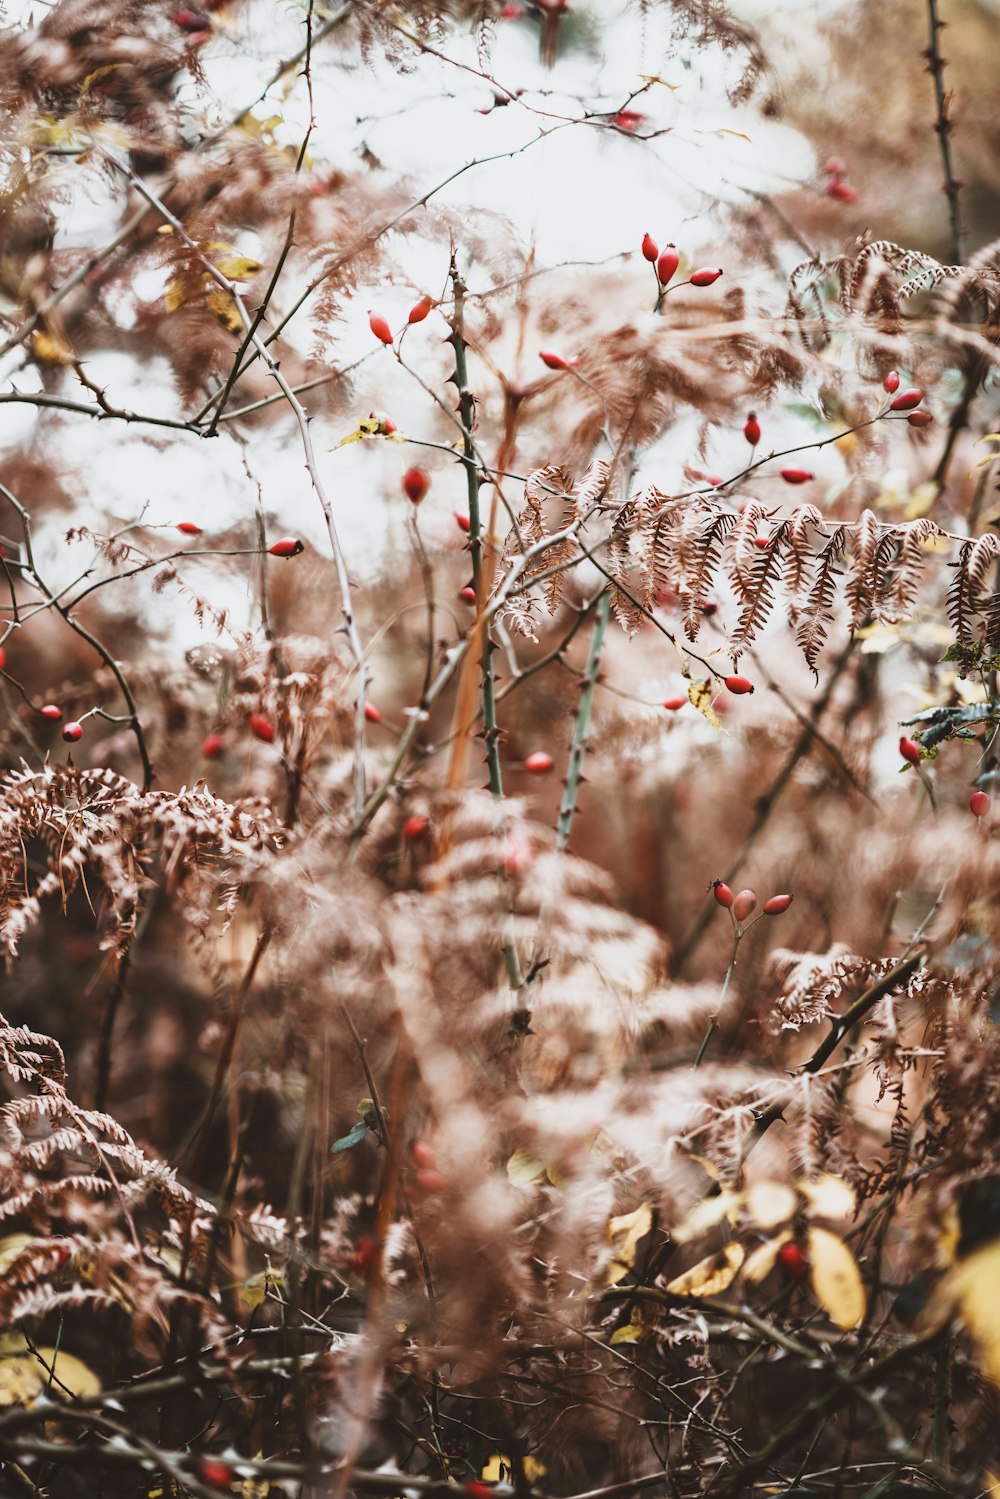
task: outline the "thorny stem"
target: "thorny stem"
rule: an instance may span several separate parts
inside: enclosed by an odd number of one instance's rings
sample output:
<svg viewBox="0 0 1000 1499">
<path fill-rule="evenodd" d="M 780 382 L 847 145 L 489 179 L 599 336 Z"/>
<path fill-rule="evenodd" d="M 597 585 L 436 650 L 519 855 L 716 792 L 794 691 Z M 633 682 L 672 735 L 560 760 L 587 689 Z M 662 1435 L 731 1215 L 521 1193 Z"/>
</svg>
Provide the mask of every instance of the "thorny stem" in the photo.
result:
<svg viewBox="0 0 1000 1499">
<path fill-rule="evenodd" d="M 482 733 L 486 754 L 489 788 L 500 809 L 504 797 L 500 756 L 501 732 L 496 719 L 496 694 L 492 658 L 495 647 L 485 615 L 483 547 L 477 460 L 472 432 L 475 418 L 475 401 L 469 384 L 464 327 L 464 285 L 453 253 L 450 270 L 454 293 L 454 312 L 450 339 L 455 355 L 454 381 L 458 391 L 463 450 L 462 459 L 466 474 L 470 527 L 471 558 L 477 615 L 474 631 L 481 657 L 481 677 L 483 728 Z M 509 916 L 502 948 L 509 986 L 515 990 L 523 987 L 524 979 Z M 498 878 L 502 887 L 507 883 L 503 867 L 498 866 Z M 498 822 L 498 833 L 503 833 L 502 818 Z"/>
<path fill-rule="evenodd" d="M 944 191 L 948 199 L 951 240 L 951 257 L 953 265 L 963 263 L 965 256 L 965 238 L 958 201 L 961 184 L 955 177 L 951 152 L 951 139 L 953 128 L 950 117 L 952 96 L 944 84 L 944 59 L 940 53 L 939 34 L 946 24 L 939 19 L 937 0 L 927 0 L 930 37 L 929 45 L 924 54 L 927 60 L 927 69 L 933 78 L 937 115 L 934 131 L 938 134 L 944 178 Z"/>
<path fill-rule="evenodd" d="M 597 606 L 594 626 L 585 674 L 581 681 L 581 697 L 575 723 L 565 786 L 557 821 L 557 847 L 562 851 L 567 850 L 582 776 L 582 766 L 587 747 L 587 738 L 594 698 L 599 679 L 600 662 L 611 609 L 611 587 L 604 589 Z"/>
</svg>

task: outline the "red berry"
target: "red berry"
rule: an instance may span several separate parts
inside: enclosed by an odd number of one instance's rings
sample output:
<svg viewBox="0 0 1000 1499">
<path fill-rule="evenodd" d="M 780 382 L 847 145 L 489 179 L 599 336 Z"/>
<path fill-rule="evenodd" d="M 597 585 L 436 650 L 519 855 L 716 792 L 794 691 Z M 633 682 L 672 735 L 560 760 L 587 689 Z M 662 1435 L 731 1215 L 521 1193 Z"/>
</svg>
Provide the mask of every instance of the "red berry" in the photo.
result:
<svg viewBox="0 0 1000 1499">
<path fill-rule="evenodd" d="M 781 477 L 788 483 L 793 484 L 800 484 L 808 482 L 814 479 L 815 475 L 811 471 L 801 468 L 790 467 L 780 470 Z"/>
<path fill-rule="evenodd" d="M 792 1281 L 800 1282 L 805 1279 L 808 1273 L 808 1266 L 806 1258 L 800 1246 L 793 1242 L 788 1242 L 779 1249 L 777 1258 L 785 1275 Z"/>
<path fill-rule="evenodd" d="M 402 831 L 404 839 L 408 842 L 414 842 L 422 838 L 428 831 L 430 826 L 429 819 L 421 814 L 411 814 L 404 823 Z"/>
<path fill-rule="evenodd" d="M 675 274 L 679 264 L 679 256 L 672 241 L 657 258 L 656 271 L 658 280 L 661 285 L 666 286 Z"/>
<path fill-rule="evenodd" d="M 523 7 L 515 0 L 509 0 L 502 8 L 500 12 L 500 19 L 511 20 L 515 20 L 520 19 L 523 14 Z"/>
<path fill-rule="evenodd" d="M 373 1237 L 365 1235 L 360 1237 L 356 1242 L 354 1250 L 350 1257 L 351 1267 L 358 1271 L 361 1275 L 367 1275 L 373 1264 L 378 1248 L 378 1241 Z"/>
<path fill-rule="evenodd" d="M 769 546 L 771 538 L 766 536 L 758 536 L 754 538 L 754 543 L 757 548 L 763 550 Z"/>
<path fill-rule="evenodd" d="M 216 1458 L 200 1456 L 197 1463 L 198 1474 L 202 1481 L 217 1487 L 229 1487 L 234 1479 L 234 1471 L 230 1465 Z"/>
<path fill-rule="evenodd" d="M 40 712 L 41 716 L 50 721 L 55 722 L 59 721 L 62 717 L 62 711 L 56 704 L 46 704 L 41 707 Z"/>
<path fill-rule="evenodd" d="M 387 436 L 396 432 L 397 428 L 395 423 L 389 418 L 383 418 L 380 424 L 382 434 Z"/>
<path fill-rule="evenodd" d="M 83 729 L 81 724 L 75 720 L 67 723 L 63 726 L 62 733 L 62 738 L 68 742 L 75 742 L 81 740 L 83 733 Z"/>
<path fill-rule="evenodd" d="M 190 521 L 184 521 L 176 524 L 176 529 L 183 534 L 195 536 L 202 534 L 202 528 L 195 523 Z"/>
<path fill-rule="evenodd" d="M 760 441 L 761 435 L 761 431 L 759 423 L 754 412 L 750 412 L 744 427 L 744 435 L 746 439 L 752 446 L 756 446 Z"/>
<path fill-rule="evenodd" d="M 282 558 L 289 558 L 299 555 L 304 549 L 302 541 L 294 537 L 286 536 L 278 539 L 267 549 L 272 556 Z"/>
<path fill-rule="evenodd" d="M 253 736 L 260 741 L 266 743 L 272 743 L 275 738 L 275 731 L 271 722 L 264 714 L 255 712 L 248 716 L 247 723 Z"/>
<path fill-rule="evenodd" d="M 668 711 L 678 711 L 688 703 L 689 699 L 685 696 L 679 696 L 666 699 L 661 706 Z"/>
<path fill-rule="evenodd" d="M 568 360 L 556 353 L 547 351 L 541 351 L 539 356 L 543 363 L 549 368 L 555 370 L 568 370 L 574 365 L 576 361 Z"/>
<path fill-rule="evenodd" d="M 736 695 L 752 694 L 755 690 L 753 684 L 745 677 L 741 675 L 730 675 L 722 679 L 728 691 Z"/>
<path fill-rule="evenodd" d="M 732 911 L 738 921 L 742 921 L 751 915 L 756 906 L 756 895 L 752 889 L 744 888 L 734 898 Z"/>
<path fill-rule="evenodd" d="M 363 712 L 365 720 L 376 725 L 382 721 L 382 716 L 380 711 L 377 706 L 369 701 L 365 701 Z"/>
<path fill-rule="evenodd" d="M 211 22 L 206 14 L 185 9 L 181 9 L 174 13 L 172 17 L 173 23 L 181 30 L 187 33 L 199 33 L 209 31 Z"/>
<path fill-rule="evenodd" d="M 698 606 L 702 614 L 706 617 L 711 617 L 718 611 L 718 604 L 712 601 L 701 601 Z"/>
<path fill-rule="evenodd" d="M 703 268 L 693 272 L 689 279 L 691 285 L 701 288 L 710 286 L 724 274 L 722 268 Z"/>
<path fill-rule="evenodd" d="M 415 466 L 407 470 L 401 481 L 404 494 L 415 505 L 420 504 L 425 497 L 430 487 L 430 476 L 424 469 Z"/>
<path fill-rule="evenodd" d="M 552 770 L 554 763 L 553 758 L 546 752 L 539 751 L 531 754 L 524 761 L 524 770 L 533 774 L 545 774 Z"/>
<path fill-rule="evenodd" d="M 612 123 L 622 130 L 633 132 L 642 124 L 644 117 L 640 112 L 624 109 L 615 114 L 612 118 Z M 569 7 L 564 4 L 557 8 L 564 10 Z"/>
<path fill-rule="evenodd" d="M 471 605 L 475 605 L 476 601 L 476 596 L 474 587 L 467 585 L 459 590 L 458 597 L 464 602 Z"/>
<path fill-rule="evenodd" d="M 468 516 L 458 512 L 454 512 L 454 517 L 458 526 L 463 532 L 468 533 L 471 528 L 471 522 Z"/>
<path fill-rule="evenodd" d="M 901 757 L 908 762 L 914 765 L 918 765 L 921 758 L 920 749 L 917 743 L 905 736 L 902 736 L 899 741 L 898 747 Z"/>
<path fill-rule="evenodd" d="M 421 1192 L 429 1194 L 441 1193 L 447 1190 L 447 1181 L 436 1169 L 422 1169 L 415 1172 L 414 1183 Z"/>
<path fill-rule="evenodd" d="M 891 371 L 885 377 L 883 381 L 883 387 L 885 391 L 891 395 L 895 393 L 898 389 L 900 384 L 900 377 L 897 371 Z"/>
<path fill-rule="evenodd" d="M 911 427 L 918 428 L 925 427 L 933 422 L 933 416 L 928 412 L 922 410 L 918 410 L 910 413 L 907 418 L 908 423 Z"/>
<path fill-rule="evenodd" d="M 712 890 L 717 903 L 724 908 L 729 909 L 733 906 L 734 900 L 734 895 L 730 887 L 721 880 L 714 880 L 712 886 Z"/>
<path fill-rule="evenodd" d="M 464 1490 L 469 1499 L 493 1499 L 493 1487 L 490 1485 L 479 1480 L 469 1480 L 464 1485 Z"/>
<path fill-rule="evenodd" d="M 376 338 L 386 345 L 392 345 L 393 337 L 388 324 L 384 317 L 369 311 L 369 326 Z"/>
<path fill-rule="evenodd" d="M 650 262 L 656 262 L 659 252 L 656 244 L 648 233 L 644 233 L 641 248 L 643 257 Z"/>
<path fill-rule="evenodd" d="M 201 752 L 202 756 L 207 759 L 215 759 L 220 757 L 224 750 L 224 741 L 222 735 L 218 733 L 211 733 L 202 741 Z"/>
<path fill-rule="evenodd" d="M 982 818 L 988 813 L 991 804 L 989 795 L 982 790 L 977 790 L 971 795 L 969 803 L 969 807 L 974 816 L 978 818 Z"/>
<path fill-rule="evenodd" d="M 416 303 L 410 310 L 408 316 L 408 323 L 415 324 L 425 320 L 432 308 L 433 304 L 430 297 L 425 296 Z"/>
<path fill-rule="evenodd" d="M 425 1141 L 417 1139 L 413 1141 L 410 1148 L 410 1155 L 415 1165 L 422 1169 L 436 1169 L 436 1158 L 435 1153 L 431 1146 Z"/>
<path fill-rule="evenodd" d="M 793 894 L 780 894 L 771 897 L 765 903 L 762 909 L 765 915 L 774 915 L 781 914 L 788 909 L 794 898 Z"/>
<path fill-rule="evenodd" d="M 0 645 L 0 672 L 4 671 L 6 666 L 6 653 L 4 648 Z"/>
<path fill-rule="evenodd" d="M 889 411 L 908 411 L 918 406 L 923 398 L 923 393 L 921 389 L 914 387 L 901 392 L 890 402 Z"/>
<path fill-rule="evenodd" d="M 857 199 L 858 194 L 856 189 L 845 181 L 835 179 L 828 184 L 826 189 L 827 195 L 841 202 L 852 203 Z"/>
</svg>

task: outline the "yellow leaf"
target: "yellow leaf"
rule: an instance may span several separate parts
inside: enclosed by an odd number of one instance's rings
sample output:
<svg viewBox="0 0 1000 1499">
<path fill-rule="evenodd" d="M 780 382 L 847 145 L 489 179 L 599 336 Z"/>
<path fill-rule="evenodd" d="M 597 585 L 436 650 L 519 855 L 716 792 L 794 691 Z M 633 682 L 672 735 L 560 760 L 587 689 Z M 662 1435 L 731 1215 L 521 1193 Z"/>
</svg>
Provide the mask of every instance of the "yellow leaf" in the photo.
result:
<svg viewBox="0 0 1000 1499">
<path fill-rule="evenodd" d="M 962 1319 L 976 1340 L 979 1347 L 983 1371 L 1000 1386 L 1000 1240 L 995 1240 L 963 1259 L 947 1277 L 946 1288 L 957 1300 Z"/>
<path fill-rule="evenodd" d="M 0 1280 L 4 1276 L 10 1266 L 23 1250 L 34 1244 L 46 1242 L 24 1233 L 15 1233 L 0 1238 Z"/>
<path fill-rule="evenodd" d="M 214 288 L 207 293 L 206 300 L 206 306 L 230 333 L 240 333 L 243 329 L 243 322 L 237 310 L 234 299 L 229 293 L 219 288 Z"/>
<path fill-rule="evenodd" d="M 215 259 L 214 263 L 221 274 L 231 281 L 244 281 L 252 279 L 262 268 L 260 263 L 252 259 L 235 255 L 223 255 Z"/>
<path fill-rule="evenodd" d="M 508 1160 L 506 1168 L 508 1178 L 513 1185 L 520 1187 L 527 1187 L 540 1182 L 546 1173 L 546 1164 L 544 1160 L 525 1147 L 519 1147 Z"/>
<path fill-rule="evenodd" d="M 75 358 L 74 351 L 65 339 L 59 335 L 45 330 L 37 330 L 32 336 L 31 342 L 33 351 L 37 358 L 44 363 L 58 364 L 62 365 L 71 364 Z"/>
<path fill-rule="evenodd" d="M 671 1238 L 677 1243 L 682 1244 L 690 1241 L 728 1217 L 731 1221 L 735 1221 L 743 1195 L 724 1188 L 718 1194 L 705 1198 L 695 1205 L 678 1226 L 671 1231 Z"/>
<path fill-rule="evenodd" d="M 492 1454 L 480 1474 L 483 1481 L 496 1483 L 506 1481 L 510 1476 L 512 1469 L 510 1457 L 503 1454 Z"/>
<path fill-rule="evenodd" d="M 644 82 L 650 85 L 658 84 L 663 86 L 672 91 L 679 91 L 681 85 L 673 85 L 657 75 L 651 75 L 643 74 L 639 76 Z"/>
<path fill-rule="evenodd" d="M 526 1455 L 522 1460 L 522 1470 L 528 1483 L 533 1484 L 546 1475 L 547 1471 L 547 1466 L 530 1455 Z"/>
<path fill-rule="evenodd" d="M 906 520 L 913 520 L 925 516 L 933 507 L 937 499 L 939 491 L 938 487 L 933 481 L 928 481 L 917 486 L 913 491 L 903 513 Z"/>
<path fill-rule="evenodd" d="M 373 415 L 362 420 L 358 427 L 344 437 L 336 444 L 336 448 L 373 438 L 381 438 L 394 441 L 407 441 L 405 434 L 398 431 L 388 432 L 383 431 L 381 419 Z"/>
<path fill-rule="evenodd" d="M 762 1181 L 751 1187 L 746 1194 L 746 1209 L 756 1225 L 763 1229 L 770 1229 L 788 1221 L 796 1212 L 797 1200 L 794 1190 L 781 1183 L 770 1181 Z"/>
<path fill-rule="evenodd" d="M 794 1237 L 792 1230 L 784 1230 L 782 1233 L 760 1245 L 747 1256 L 742 1268 L 742 1277 L 752 1283 L 759 1283 L 767 1278 L 774 1266 L 779 1252 L 783 1245 Z"/>
<path fill-rule="evenodd" d="M 1000 1499 L 1000 1479 L 995 1472 L 988 1470 L 984 1473 L 981 1481 L 983 1485 L 983 1499 Z"/>
<path fill-rule="evenodd" d="M 101 1382 L 94 1372 L 75 1356 L 51 1347 L 36 1348 L 37 1357 L 29 1351 L 27 1341 L 16 1333 L 4 1339 L 0 1363 L 0 1406 L 30 1403 L 46 1392 L 51 1382 L 57 1395 L 67 1391 L 75 1397 L 93 1396 L 101 1391 Z"/>
<path fill-rule="evenodd" d="M 685 1273 L 667 1284 L 666 1290 L 674 1295 L 708 1297 L 716 1295 L 726 1289 L 734 1279 L 744 1260 L 744 1250 L 740 1244 L 733 1242 L 723 1247 L 719 1252 L 700 1261 Z"/>
<path fill-rule="evenodd" d="M 633 1319 L 627 1324 L 616 1329 L 612 1334 L 609 1340 L 609 1345 L 613 1346 L 640 1342 L 646 1330 L 642 1323 L 638 1322 L 633 1312 Z"/>
<path fill-rule="evenodd" d="M 607 1285 L 616 1285 L 634 1265 L 638 1243 L 652 1228 L 652 1210 L 649 1204 L 644 1203 L 632 1213 L 612 1217 L 609 1222 L 608 1232 L 615 1251 L 607 1269 L 606 1280 Z"/>
<path fill-rule="evenodd" d="M 857 1264 L 849 1248 L 839 1237 L 825 1229 L 810 1227 L 807 1236 L 808 1255 L 811 1267 L 811 1282 L 814 1294 L 835 1325 L 844 1330 L 849 1330 L 859 1325 L 864 1316 L 866 1308 L 866 1296 Z"/>
<path fill-rule="evenodd" d="M 706 680 L 695 680 L 690 683 L 688 691 L 688 698 L 691 703 L 714 728 L 721 730 L 723 725 L 712 707 L 713 692 L 710 683 Z"/>
<path fill-rule="evenodd" d="M 192 288 L 190 282 L 187 278 L 181 277 L 170 282 L 165 291 L 163 300 L 168 313 L 172 313 L 178 310 L 189 298 Z"/>
<path fill-rule="evenodd" d="M 797 1183 L 799 1190 L 809 1203 L 813 1211 L 822 1217 L 836 1219 L 853 1217 L 856 1206 L 856 1197 L 852 1188 L 840 1178 L 830 1173 L 821 1173 L 813 1180 L 801 1180 Z"/>
</svg>

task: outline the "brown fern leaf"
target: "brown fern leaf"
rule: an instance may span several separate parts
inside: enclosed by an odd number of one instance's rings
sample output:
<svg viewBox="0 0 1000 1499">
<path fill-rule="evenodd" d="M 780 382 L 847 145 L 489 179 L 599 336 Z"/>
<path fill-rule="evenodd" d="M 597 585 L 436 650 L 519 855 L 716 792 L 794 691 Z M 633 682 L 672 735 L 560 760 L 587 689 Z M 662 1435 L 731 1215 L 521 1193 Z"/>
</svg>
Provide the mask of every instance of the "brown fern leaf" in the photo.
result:
<svg viewBox="0 0 1000 1499">
<path fill-rule="evenodd" d="M 718 511 L 706 521 L 702 519 L 704 512 L 699 510 L 694 517 L 696 524 L 692 540 L 686 527 L 674 534 L 679 544 L 674 560 L 674 575 L 678 591 L 684 603 L 684 630 L 691 642 L 696 640 L 704 617 L 702 606 L 713 584 L 716 571 L 720 563 L 724 547 L 737 518 L 729 511 Z"/>
<path fill-rule="evenodd" d="M 885 623 L 892 624 L 898 623 L 911 615 L 923 573 L 926 555 L 923 544 L 938 533 L 938 527 L 927 516 L 896 528 L 891 537 L 894 548 L 890 566 L 885 574 L 874 608 L 876 618 Z"/>
<path fill-rule="evenodd" d="M 849 627 L 852 632 L 859 628 L 871 611 L 878 586 L 880 560 L 878 553 L 881 538 L 879 521 L 870 509 L 864 509 L 852 531 L 849 574 L 845 589 L 845 598 L 849 608 Z"/>
<path fill-rule="evenodd" d="M 821 512 L 814 505 L 806 504 L 798 508 L 789 515 L 784 524 L 785 547 L 782 570 L 782 584 L 793 609 L 805 591 L 816 560 L 812 540 L 812 533 L 822 520 Z"/>
<path fill-rule="evenodd" d="M 738 598 L 749 585 L 751 574 L 759 552 L 757 541 L 763 525 L 769 518 L 770 512 L 757 500 L 748 500 L 738 516 L 729 536 L 729 559 L 728 574 Z"/>
<path fill-rule="evenodd" d="M 946 604 L 948 616 L 959 642 L 965 645 L 973 644 L 972 620 L 982 609 L 982 595 L 987 572 L 1000 555 L 1000 539 L 992 532 L 987 532 L 976 540 L 963 543 L 957 561 L 953 564 L 955 575 L 948 590 Z"/>
<path fill-rule="evenodd" d="M 764 548 L 756 547 L 756 557 L 745 576 L 745 585 L 737 591 L 741 608 L 737 623 L 729 644 L 729 651 L 735 665 L 741 652 L 749 648 L 769 617 L 774 605 L 774 591 L 776 583 L 783 574 L 783 554 L 787 541 L 787 529 L 789 524 L 787 520 L 777 527 Z"/>
<path fill-rule="evenodd" d="M 816 573 L 800 620 L 796 628 L 796 643 L 802 651 L 807 665 L 817 679 L 816 661 L 825 642 L 833 619 L 833 607 L 836 597 L 837 579 L 842 573 L 838 564 L 843 557 L 846 528 L 841 526 L 831 536 L 817 559 Z"/>
<path fill-rule="evenodd" d="M 615 618 L 627 635 L 634 635 L 646 616 L 636 597 L 649 592 L 649 572 L 643 567 L 637 568 L 638 577 L 633 576 L 633 560 L 639 560 L 633 558 L 632 538 L 635 531 L 638 511 L 637 501 L 633 499 L 623 505 L 615 518 L 607 548 L 608 571 L 612 578 L 611 608 Z"/>
</svg>

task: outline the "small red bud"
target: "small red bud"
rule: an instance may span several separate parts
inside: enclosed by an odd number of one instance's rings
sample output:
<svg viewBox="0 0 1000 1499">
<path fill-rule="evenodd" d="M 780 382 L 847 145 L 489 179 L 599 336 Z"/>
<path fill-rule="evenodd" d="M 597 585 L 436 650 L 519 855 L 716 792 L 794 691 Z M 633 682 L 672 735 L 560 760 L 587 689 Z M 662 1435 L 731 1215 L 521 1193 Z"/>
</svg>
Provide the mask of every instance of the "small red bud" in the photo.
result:
<svg viewBox="0 0 1000 1499">
<path fill-rule="evenodd" d="M 398 431 L 396 425 L 390 418 L 383 418 L 380 425 L 382 434 L 388 436 Z"/>
<path fill-rule="evenodd" d="M 224 741 L 222 735 L 218 733 L 211 733 L 204 738 L 201 747 L 201 755 L 207 759 L 215 759 L 220 757 L 224 750 Z"/>
<path fill-rule="evenodd" d="M 754 447 L 760 442 L 761 434 L 760 426 L 755 413 L 750 412 L 744 427 L 744 435 L 749 444 Z"/>
<path fill-rule="evenodd" d="M 468 516 L 459 512 L 454 512 L 454 517 L 457 525 L 464 533 L 469 533 L 471 528 L 471 522 Z"/>
<path fill-rule="evenodd" d="M 196 536 L 202 534 L 202 528 L 195 523 L 190 521 L 183 521 L 176 524 L 176 529 L 180 532 L 186 535 Z"/>
<path fill-rule="evenodd" d="M 719 905 L 727 909 L 732 908 L 734 901 L 734 895 L 730 887 L 721 880 L 715 880 L 712 885 L 712 889 L 715 899 Z"/>
<path fill-rule="evenodd" d="M 987 793 L 981 790 L 976 790 L 970 798 L 969 805 L 970 810 L 976 818 L 982 818 L 988 813 L 991 804 L 990 799 Z"/>
<path fill-rule="evenodd" d="M 765 903 L 762 909 L 765 915 L 776 915 L 784 913 L 789 907 L 795 897 L 791 894 L 780 894 L 771 897 Z"/>
<path fill-rule="evenodd" d="M 524 762 L 524 770 L 532 774 L 545 774 L 552 770 L 554 763 L 552 756 L 542 751 L 538 751 L 529 755 Z"/>
<path fill-rule="evenodd" d="M 703 268 L 693 272 L 689 279 L 692 286 L 700 288 L 710 286 L 723 275 L 723 268 Z"/>
<path fill-rule="evenodd" d="M 422 1192 L 428 1194 L 441 1193 L 447 1190 L 448 1184 L 445 1178 L 437 1170 L 429 1169 L 421 1169 L 416 1172 L 414 1179 L 414 1184 Z"/>
<path fill-rule="evenodd" d="M 56 722 L 60 720 L 63 716 L 62 711 L 56 704 L 44 704 L 39 711 L 42 716 L 49 721 Z M 2 663 L 0 663 L 0 669 L 2 669 Z"/>
<path fill-rule="evenodd" d="M 755 690 L 753 684 L 745 677 L 741 675 L 730 675 L 723 678 L 724 684 L 730 693 L 737 695 L 752 694 Z"/>
<path fill-rule="evenodd" d="M 757 548 L 763 550 L 769 546 L 771 538 L 766 536 L 758 536 L 754 538 L 754 543 Z"/>
<path fill-rule="evenodd" d="M 281 558 L 291 558 L 301 553 L 305 549 L 302 541 L 294 537 L 286 536 L 278 539 L 268 548 L 270 555 Z"/>
<path fill-rule="evenodd" d="M 679 256 L 672 241 L 657 258 L 656 271 L 658 280 L 661 285 L 666 286 L 675 274 L 679 264 Z"/>
<path fill-rule="evenodd" d="M 816 478 L 813 472 L 803 468 L 789 467 L 780 470 L 781 476 L 785 482 L 796 485 L 806 483 Z"/>
<path fill-rule="evenodd" d="M 566 359 L 562 356 L 556 353 L 548 351 L 543 351 L 539 353 L 539 357 L 544 364 L 549 368 L 553 370 L 562 371 L 572 368 L 576 361 Z"/>
<path fill-rule="evenodd" d="M 428 316 L 433 306 L 432 298 L 425 296 L 416 303 L 410 310 L 408 314 L 408 323 L 413 324 L 421 322 Z"/>
<path fill-rule="evenodd" d="M 777 1259 L 784 1273 L 788 1279 L 797 1282 L 803 1281 L 808 1273 L 808 1266 L 806 1258 L 800 1246 L 793 1242 L 788 1242 L 779 1249 Z"/>
<path fill-rule="evenodd" d="M 206 1483 L 221 1488 L 231 1486 L 235 1477 L 233 1468 L 228 1464 L 218 1459 L 202 1455 L 198 1458 L 197 1463 L 198 1476 Z"/>
<path fill-rule="evenodd" d="M 910 413 L 907 418 L 908 423 L 911 427 L 920 428 L 930 425 L 933 421 L 933 416 L 928 412 L 922 410 L 918 410 Z"/>
<path fill-rule="evenodd" d="M 83 732 L 82 725 L 76 721 L 67 722 L 63 727 L 62 732 L 62 738 L 68 742 L 77 742 L 82 738 Z"/>
<path fill-rule="evenodd" d="M 915 387 L 906 389 L 894 397 L 889 406 L 889 411 L 908 411 L 918 406 L 923 398 L 923 393 L 921 389 Z"/>
<path fill-rule="evenodd" d="M 742 922 L 751 915 L 756 906 L 756 893 L 751 889 L 745 888 L 735 896 L 732 909 L 737 920 Z"/>
<path fill-rule="evenodd" d="M 0 645 L 0 672 L 4 671 L 6 666 L 6 653 L 4 648 Z"/>
<path fill-rule="evenodd" d="M 903 735 L 899 741 L 898 747 L 901 757 L 908 762 L 914 765 L 918 765 L 921 758 L 919 745 L 911 739 Z"/>
<path fill-rule="evenodd" d="M 248 715 L 247 723 L 253 736 L 260 741 L 266 743 L 272 743 L 275 738 L 275 731 L 271 722 L 264 714 L 256 712 Z"/>
<path fill-rule="evenodd" d="M 612 123 L 624 131 L 633 132 L 642 124 L 644 117 L 640 112 L 624 109 L 615 114 L 612 118 Z M 563 3 L 555 7 L 557 11 L 569 9 L 567 4 Z"/>
<path fill-rule="evenodd" d="M 408 842 L 414 842 L 422 838 L 428 831 L 430 826 L 429 819 L 421 814 L 413 814 L 404 821 L 402 832 L 404 839 Z"/>
<path fill-rule="evenodd" d="M 173 23 L 179 29 L 187 33 L 198 33 L 210 31 L 210 21 L 207 15 L 186 9 L 182 9 L 175 12 L 172 16 Z"/>
<path fill-rule="evenodd" d="M 468 1480 L 463 1487 L 468 1499 L 493 1499 L 493 1486 L 479 1480 Z"/>
<path fill-rule="evenodd" d="M 846 182 L 836 178 L 828 184 L 826 189 L 827 195 L 841 202 L 852 203 L 856 201 L 858 195 L 857 189 Z"/>
<path fill-rule="evenodd" d="M 366 700 L 363 711 L 365 720 L 376 725 L 382 721 L 382 716 L 380 711 L 376 705 Z"/>
<path fill-rule="evenodd" d="M 410 1154 L 414 1163 L 418 1168 L 431 1170 L 436 1168 L 436 1155 L 431 1146 L 425 1141 L 418 1139 L 413 1141 L 410 1147 Z"/>
<path fill-rule="evenodd" d="M 407 470 L 401 481 L 404 494 L 415 505 L 420 504 L 425 497 L 430 487 L 430 477 L 426 470 L 416 466 Z"/>
<path fill-rule="evenodd" d="M 641 248 L 643 257 L 650 262 L 656 262 L 659 254 L 658 247 L 649 234 L 645 233 L 643 237 Z"/>
<path fill-rule="evenodd" d="M 900 383 L 900 377 L 897 371 L 891 371 L 885 377 L 883 381 L 883 388 L 889 395 L 893 394 L 898 390 Z"/>
<path fill-rule="evenodd" d="M 688 703 L 689 699 L 685 696 L 678 696 L 665 699 L 661 707 L 669 711 L 678 711 Z"/>
<path fill-rule="evenodd" d="M 459 590 L 458 596 L 461 601 L 474 606 L 476 602 L 476 596 L 474 587 L 467 585 Z"/>
<path fill-rule="evenodd" d="M 392 333 L 385 318 L 373 312 L 369 312 L 369 325 L 372 332 L 384 345 L 391 345 L 393 341 Z"/>
</svg>

